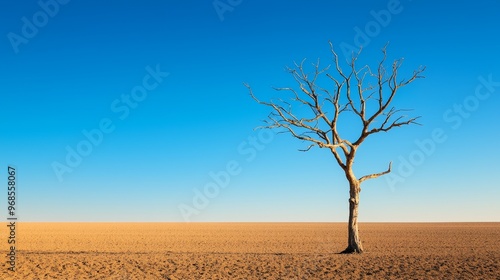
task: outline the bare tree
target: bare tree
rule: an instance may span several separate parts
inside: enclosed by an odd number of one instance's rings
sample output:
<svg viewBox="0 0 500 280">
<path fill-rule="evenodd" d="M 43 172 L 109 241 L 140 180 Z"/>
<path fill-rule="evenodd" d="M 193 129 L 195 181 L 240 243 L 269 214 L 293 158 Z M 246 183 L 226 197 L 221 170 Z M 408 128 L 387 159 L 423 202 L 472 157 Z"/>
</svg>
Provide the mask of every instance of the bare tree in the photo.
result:
<svg viewBox="0 0 500 280">
<path fill-rule="evenodd" d="M 288 92 L 287 97 L 267 102 L 259 100 L 254 94 L 250 86 L 246 84 L 252 98 L 260 104 L 271 107 L 272 111 L 265 121 L 266 125 L 259 128 L 283 129 L 279 132 L 289 133 L 295 138 L 309 143 L 308 147 L 300 151 L 307 151 L 314 147 L 324 148 L 330 151 L 338 164 L 344 172 L 349 184 L 349 201 L 348 246 L 342 253 L 363 253 L 363 248 L 358 229 L 358 212 L 359 198 L 362 182 L 382 176 L 391 172 L 391 162 L 385 171 L 357 177 L 353 170 L 356 153 L 361 144 L 370 136 L 382 132 L 388 132 L 394 128 L 417 123 L 418 117 L 409 117 L 403 114 L 410 110 L 397 109 L 391 105 L 399 89 L 411 83 L 418 78 L 424 78 L 420 75 L 426 68 L 421 66 L 407 79 L 400 79 L 398 75 L 403 59 L 394 60 L 388 70 L 385 65 L 387 57 L 387 44 L 382 50 L 383 57 L 376 66 L 376 71 L 372 71 L 368 65 L 358 68 L 356 64 L 361 51 L 354 53 L 351 59 L 346 61 L 347 71 L 343 70 L 339 62 L 339 58 L 330 42 L 330 49 L 333 56 L 333 75 L 328 72 L 331 65 L 325 68 L 320 68 L 319 61 L 313 65 L 313 72 L 307 74 L 303 67 L 305 59 L 301 64 L 295 63 L 295 68 L 286 68 L 297 83 L 297 87 L 276 88 L 274 90 Z M 348 123 L 350 129 L 358 126 L 357 132 L 350 131 L 349 136 L 356 135 L 352 137 L 346 137 L 340 133 L 339 125 Z M 319 87 L 317 81 L 326 78 L 333 85 L 328 88 Z"/>
</svg>

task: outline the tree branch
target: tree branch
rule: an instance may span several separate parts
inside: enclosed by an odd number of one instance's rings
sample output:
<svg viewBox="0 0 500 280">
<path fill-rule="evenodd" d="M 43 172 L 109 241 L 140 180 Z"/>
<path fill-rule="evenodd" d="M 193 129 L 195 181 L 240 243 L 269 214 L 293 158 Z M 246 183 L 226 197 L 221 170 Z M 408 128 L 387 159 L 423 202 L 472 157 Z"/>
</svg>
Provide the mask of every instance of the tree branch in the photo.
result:
<svg viewBox="0 0 500 280">
<path fill-rule="evenodd" d="M 248 89 L 251 96 L 258 103 L 272 108 L 273 110 L 269 117 L 270 122 L 268 126 L 263 126 L 263 128 L 283 128 L 294 137 L 301 140 L 312 142 L 313 146 L 317 146 L 321 148 L 326 148 L 335 149 L 344 144 L 340 143 L 333 144 L 328 136 L 329 130 L 323 131 L 315 125 L 311 125 L 311 123 L 315 123 L 321 118 L 321 114 L 318 114 L 314 117 L 310 119 L 306 118 L 299 118 L 294 115 L 290 105 L 288 109 L 274 103 L 261 101 L 253 93 L 253 91 L 249 85 L 245 84 Z M 308 133 L 312 133 L 317 135 L 321 140 L 305 135 Z M 303 133 L 298 133 L 295 128 L 307 130 Z M 289 103 L 285 102 L 283 103 L 287 104 Z M 310 146 L 307 150 L 311 148 Z"/>
<path fill-rule="evenodd" d="M 307 148 L 299 150 L 304 152 L 316 147 L 329 149 L 340 167 L 352 178 L 356 179 L 353 174 L 352 168 L 357 148 L 371 135 L 381 132 L 387 132 L 397 127 L 413 124 L 418 124 L 419 117 L 409 117 L 404 113 L 409 110 L 397 109 L 391 105 L 400 89 L 418 79 L 423 78 L 421 74 L 425 71 L 425 67 L 418 67 L 408 79 L 401 79 L 397 76 L 404 59 L 395 60 L 386 67 L 387 53 L 387 44 L 382 49 L 382 58 L 372 70 L 368 64 L 359 68 L 356 64 L 362 50 L 353 54 L 344 70 L 332 43 L 329 41 L 334 66 L 320 67 L 319 60 L 312 64 L 313 70 L 307 73 L 304 66 L 306 60 L 294 64 L 295 68 L 286 68 L 296 83 L 296 87 L 274 87 L 276 91 L 289 96 L 266 102 L 258 99 L 254 94 L 250 86 L 245 84 L 249 91 L 250 95 L 257 103 L 271 108 L 271 112 L 268 117 L 263 128 L 280 129 L 280 133 L 287 133 L 300 140 L 309 142 Z M 364 176 L 359 178 L 360 182 L 387 174 L 391 171 L 391 163 L 388 170 L 383 172 Z M 340 129 L 352 129 L 358 120 L 362 125 L 352 138 L 352 131 L 346 136 Z M 317 83 L 323 75 L 333 83 L 333 87 L 320 87 Z"/>
<path fill-rule="evenodd" d="M 391 172 L 392 162 L 390 162 L 389 165 L 388 169 L 385 171 L 378 173 L 367 175 L 364 176 L 358 179 L 360 183 L 361 183 L 366 180 L 378 178 L 378 177 L 382 176 Z"/>
</svg>

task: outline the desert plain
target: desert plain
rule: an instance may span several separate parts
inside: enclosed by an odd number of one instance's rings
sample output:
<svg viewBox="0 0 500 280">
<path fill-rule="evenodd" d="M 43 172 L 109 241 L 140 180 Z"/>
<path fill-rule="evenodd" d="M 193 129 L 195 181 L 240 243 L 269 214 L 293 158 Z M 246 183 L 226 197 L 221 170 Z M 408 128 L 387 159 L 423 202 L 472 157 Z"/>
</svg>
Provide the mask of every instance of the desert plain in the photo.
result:
<svg viewBox="0 0 500 280">
<path fill-rule="evenodd" d="M 337 254 L 346 247 L 347 232 L 346 223 L 21 223 L 17 225 L 17 249 L 16 272 L 9 271 L 7 260 L 8 247 L 6 230 L 1 230 L 0 243 L 2 256 L 0 279 L 326 279 L 500 279 L 500 223 L 360 223 L 360 233 L 366 253 L 359 255 L 347 255 Z"/>
</svg>

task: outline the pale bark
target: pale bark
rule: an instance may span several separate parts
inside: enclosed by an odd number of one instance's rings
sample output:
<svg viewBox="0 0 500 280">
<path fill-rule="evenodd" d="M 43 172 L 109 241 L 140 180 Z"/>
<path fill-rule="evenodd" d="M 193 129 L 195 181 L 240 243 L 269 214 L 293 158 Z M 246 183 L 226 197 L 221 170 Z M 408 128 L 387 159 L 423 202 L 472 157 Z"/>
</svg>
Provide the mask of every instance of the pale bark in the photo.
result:
<svg viewBox="0 0 500 280">
<path fill-rule="evenodd" d="M 349 211 L 348 230 L 348 245 L 346 249 L 341 253 L 363 253 L 363 248 L 362 243 L 359 235 L 358 224 L 359 203 L 360 189 L 359 182 L 351 182 L 350 185 Z"/>
<path fill-rule="evenodd" d="M 288 70 L 297 84 L 298 88 L 286 87 L 274 89 L 289 93 L 289 100 L 281 99 L 267 102 L 259 100 L 254 94 L 250 86 L 246 85 L 252 98 L 260 104 L 270 107 L 272 111 L 262 128 L 280 128 L 294 137 L 305 142 L 309 142 L 309 146 L 300 151 L 307 151 L 314 147 L 325 148 L 331 151 L 337 163 L 345 173 L 350 187 L 348 234 L 348 245 L 344 253 L 362 253 L 363 249 L 358 230 L 358 210 L 361 183 L 367 180 L 377 178 L 391 172 L 391 162 L 387 170 L 377 173 L 369 174 L 358 178 L 354 176 L 353 167 L 357 148 L 365 141 L 368 136 L 383 132 L 388 132 L 394 128 L 417 123 L 418 117 L 410 118 L 403 113 L 409 110 L 397 109 L 391 105 L 399 89 L 422 77 L 420 74 L 424 71 L 426 67 L 421 67 L 414 71 L 409 79 L 400 79 L 397 74 L 403 60 L 395 60 L 388 69 L 384 66 L 387 57 L 386 46 L 382 50 L 383 57 L 376 67 L 376 71 L 372 72 L 370 66 L 357 67 L 356 62 L 361 51 L 354 55 L 348 63 L 348 71 L 344 71 L 340 65 L 338 56 L 330 43 L 335 75 L 328 73 L 331 67 L 320 68 L 319 61 L 313 65 L 314 69 L 313 73 L 306 73 L 303 66 L 303 62 Z M 352 114 L 359 122 L 359 135 L 351 139 L 344 138 L 338 130 L 338 122 L 347 114 Z M 316 82 L 320 76 L 325 76 L 333 82 L 333 86 L 329 85 L 325 88 L 318 86 Z M 299 107 L 307 107 L 311 110 L 307 113 L 299 110 L 300 116 L 293 109 L 292 103 Z M 352 123 L 352 117 L 345 120 Z"/>
</svg>

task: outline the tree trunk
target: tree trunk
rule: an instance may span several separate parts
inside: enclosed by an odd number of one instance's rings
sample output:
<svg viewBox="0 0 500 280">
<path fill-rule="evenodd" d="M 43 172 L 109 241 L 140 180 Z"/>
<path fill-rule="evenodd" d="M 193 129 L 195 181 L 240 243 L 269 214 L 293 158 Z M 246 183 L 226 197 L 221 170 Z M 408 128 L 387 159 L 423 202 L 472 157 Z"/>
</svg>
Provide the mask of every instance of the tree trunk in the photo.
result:
<svg viewBox="0 0 500 280">
<path fill-rule="evenodd" d="M 348 234 L 348 245 L 346 249 L 342 253 L 346 254 L 351 253 L 362 253 L 363 249 L 361 240 L 359 236 L 358 227 L 358 211 L 360 188 L 360 183 L 356 181 L 357 182 L 350 182 L 350 188 L 349 211 Z"/>
</svg>

